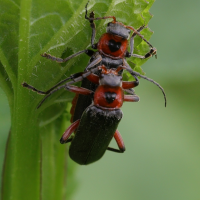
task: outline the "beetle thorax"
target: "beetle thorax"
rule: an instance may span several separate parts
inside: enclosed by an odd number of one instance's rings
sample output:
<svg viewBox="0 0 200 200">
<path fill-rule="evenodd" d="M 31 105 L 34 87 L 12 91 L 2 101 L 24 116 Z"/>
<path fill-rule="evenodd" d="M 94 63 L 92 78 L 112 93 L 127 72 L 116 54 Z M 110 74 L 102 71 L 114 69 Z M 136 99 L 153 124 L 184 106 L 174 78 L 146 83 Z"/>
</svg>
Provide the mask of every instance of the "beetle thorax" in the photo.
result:
<svg viewBox="0 0 200 200">
<path fill-rule="evenodd" d="M 105 85 L 109 87 L 121 87 L 122 83 L 122 77 L 120 76 L 118 76 L 114 74 L 110 73 L 111 74 L 102 74 L 100 79 L 99 82 L 100 85 Z"/>
<path fill-rule="evenodd" d="M 122 23 L 114 22 L 116 23 L 111 22 L 109 24 L 108 22 L 107 29 L 107 33 L 110 33 L 114 35 L 117 35 L 125 39 L 128 39 L 130 35 L 130 33 L 131 31 L 125 27 Z"/>
</svg>

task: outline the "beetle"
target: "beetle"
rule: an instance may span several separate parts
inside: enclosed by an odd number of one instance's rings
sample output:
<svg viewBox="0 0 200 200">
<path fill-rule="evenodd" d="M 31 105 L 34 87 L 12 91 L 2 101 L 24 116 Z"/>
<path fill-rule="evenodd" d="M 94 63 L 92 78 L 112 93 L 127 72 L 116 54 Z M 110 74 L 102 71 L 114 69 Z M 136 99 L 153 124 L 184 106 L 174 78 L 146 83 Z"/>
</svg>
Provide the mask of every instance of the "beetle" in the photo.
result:
<svg viewBox="0 0 200 200">
<path fill-rule="evenodd" d="M 139 101 L 139 97 L 136 95 L 124 95 L 122 88 L 127 89 L 132 88 L 138 85 L 138 79 L 134 81 L 130 82 L 123 82 L 122 77 L 117 73 L 122 68 L 112 69 L 108 69 L 104 66 L 100 66 L 101 72 L 99 76 L 92 74 L 87 77 L 91 82 L 98 83 L 98 86 L 95 92 L 84 88 L 80 88 L 75 86 L 67 86 L 67 90 L 80 94 L 89 95 L 94 93 L 93 102 L 90 106 L 86 108 L 81 117 L 81 118 L 72 123 L 68 129 L 64 133 L 60 141 L 62 144 L 71 141 L 71 144 L 69 148 L 69 154 L 71 158 L 76 162 L 82 165 L 86 165 L 94 162 L 100 159 L 104 154 L 106 150 L 122 153 L 125 151 L 125 146 L 122 138 L 117 128 L 118 125 L 122 117 L 122 112 L 120 109 L 124 101 L 135 102 Z M 119 149 L 110 148 L 108 146 L 113 137 L 114 137 L 118 145 Z M 75 130 L 75 135 L 73 139 L 68 139 Z"/>
<path fill-rule="evenodd" d="M 127 57 L 135 57 L 143 59 L 145 59 L 155 55 L 156 56 L 157 56 L 157 52 L 156 48 L 151 45 L 139 32 L 145 28 L 145 26 L 142 26 L 136 30 L 134 27 L 125 25 L 123 23 L 116 21 L 116 17 L 114 16 L 108 16 L 95 18 L 95 16 L 94 11 L 90 12 L 89 17 L 87 16 L 88 14 L 87 8 L 89 1 L 88 1 L 85 7 L 85 17 L 89 22 L 92 29 L 91 44 L 92 49 L 96 49 L 100 52 L 102 63 L 104 57 L 108 58 L 108 57 L 113 59 L 116 60 L 121 59 Z M 94 44 L 94 43 L 96 32 L 94 20 L 108 19 L 109 18 L 113 19 L 113 21 L 108 23 L 107 25 L 107 29 L 106 33 L 103 34 L 99 40 L 98 43 Z M 134 37 L 137 35 L 149 45 L 150 49 L 150 51 L 143 56 L 137 54 L 133 54 L 134 46 Z M 40 55 L 49 59 L 54 60 L 60 63 L 66 62 L 72 58 L 77 56 L 85 52 L 88 56 L 92 56 L 94 53 L 94 51 L 89 49 L 85 49 L 85 50 L 80 51 L 64 59 L 56 57 L 46 53 L 46 52 Z M 130 36 L 130 52 L 127 51 L 128 45 L 128 40 Z M 133 33 L 131 35 L 131 31 L 132 29 Z M 119 62 L 118 65 L 119 67 Z"/>
</svg>

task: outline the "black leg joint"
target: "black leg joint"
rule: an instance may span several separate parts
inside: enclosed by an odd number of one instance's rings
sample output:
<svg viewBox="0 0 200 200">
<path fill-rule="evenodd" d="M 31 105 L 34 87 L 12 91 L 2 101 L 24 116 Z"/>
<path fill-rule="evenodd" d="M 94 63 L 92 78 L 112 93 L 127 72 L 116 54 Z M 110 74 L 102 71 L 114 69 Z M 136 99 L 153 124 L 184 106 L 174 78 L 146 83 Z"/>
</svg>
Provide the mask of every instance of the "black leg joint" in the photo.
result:
<svg viewBox="0 0 200 200">
<path fill-rule="evenodd" d="M 73 139 L 74 138 L 67 139 L 65 142 L 61 136 L 60 143 L 63 144 L 64 144 L 72 141 Z"/>
<path fill-rule="evenodd" d="M 145 55 L 145 58 L 152 57 L 150 56 L 156 55 L 157 50 L 155 48 L 151 48 L 150 52 Z"/>
<path fill-rule="evenodd" d="M 91 28 L 94 29 L 95 29 L 95 24 L 92 22 L 90 25 Z"/>
<path fill-rule="evenodd" d="M 66 84 L 65 89 L 69 91 L 70 90 L 70 86 L 68 84 L 67 86 Z"/>
<path fill-rule="evenodd" d="M 131 53 L 130 53 L 127 51 L 125 55 L 125 57 L 129 57 L 127 58 L 131 57 Z"/>
<path fill-rule="evenodd" d="M 147 58 L 151 57 L 151 53 L 148 53 L 143 57 Z"/>
<path fill-rule="evenodd" d="M 89 17 L 90 18 L 94 18 L 94 13 L 95 12 L 91 11 Z"/>
<path fill-rule="evenodd" d="M 89 57 L 92 57 L 95 52 L 92 50 L 86 49 L 85 52 Z"/>
<path fill-rule="evenodd" d="M 97 43 L 95 44 L 93 44 L 92 47 L 93 49 L 97 49 Z"/>
<path fill-rule="evenodd" d="M 135 87 L 139 85 L 139 81 L 137 79 L 135 82 Z"/>
<path fill-rule="evenodd" d="M 89 19 L 88 19 L 92 25 L 93 22 L 94 21 L 90 19 L 94 18 L 94 12 L 92 10 L 89 15 Z"/>
<path fill-rule="evenodd" d="M 125 149 L 125 147 L 122 149 L 116 149 L 111 147 L 107 147 L 107 150 L 118 153 L 124 153 Z"/>
<path fill-rule="evenodd" d="M 139 85 L 139 78 L 138 80 L 137 76 L 134 75 L 135 81 L 134 85 L 135 83 L 135 87 Z"/>
<path fill-rule="evenodd" d="M 75 83 L 75 78 L 76 78 L 82 75 L 83 73 L 84 72 L 80 72 L 75 74 L 74 74 L 70 76 L 70 79 L 74 81 Z"/>
</svg>

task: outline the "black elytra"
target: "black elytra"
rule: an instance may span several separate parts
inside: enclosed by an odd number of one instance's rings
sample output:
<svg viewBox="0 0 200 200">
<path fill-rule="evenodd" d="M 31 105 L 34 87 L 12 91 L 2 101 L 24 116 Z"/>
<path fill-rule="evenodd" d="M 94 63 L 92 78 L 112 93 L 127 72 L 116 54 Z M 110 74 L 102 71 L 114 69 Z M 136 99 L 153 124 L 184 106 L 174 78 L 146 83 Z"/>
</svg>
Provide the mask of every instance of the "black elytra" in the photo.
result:
<svg viewBox="0 0 200 200">
<path fill-rule="evenodd" d="M 114 135 L 120 121 L 123 115 L 121 110 L 119 109 L 110 110 L 106 110 L 99 108 L 94 105 L 90 105 L 90 106 L 86 108 L 82 115 L 80 123 L 78 128 L 69 148 L 69 154 L 70 158 L 76 162 L 81 165 L 87 165 L 96 161 L 100 159 L 104 154 L 108 146 Z"/>
<path fill-rule="evenodd" d="M 113 102 L 116 98 L 116 93 L 112 92 L 105 92 L 105 96 L 106 100 L 109 104 Z"/>
<path fill-rule="evenodd" d="M 115 52 L 119 50 L 121 46 L 121 42 L 115 42 L 115 40 L 109 40 L 109 41 L 108 45 L 111 52 Z"/>
</svg>

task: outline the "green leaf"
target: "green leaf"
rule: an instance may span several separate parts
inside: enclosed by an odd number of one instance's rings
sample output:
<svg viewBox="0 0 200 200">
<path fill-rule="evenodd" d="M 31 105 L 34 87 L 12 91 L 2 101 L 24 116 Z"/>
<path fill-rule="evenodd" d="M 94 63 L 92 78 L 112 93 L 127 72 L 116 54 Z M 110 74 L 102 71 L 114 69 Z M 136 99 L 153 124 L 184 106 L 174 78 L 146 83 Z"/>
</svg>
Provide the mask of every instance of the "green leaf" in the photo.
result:
<svg viewBox="0 0 200 200">
<path fill-rule="evenodd" d="M 66 113 L 67 102 L 72 101 L 73 95 L 63 90 L 54 93 L 37 111 L 36 107 L 43 97 L 21 86 L 24 81 L 39 89 L 44 91 L 49 89 L 63 78 L 68 76 L 73 73 L 83 71 L 90 59 L 85 55 L 81 55 L 62 65 L 44 58 L 39 55 L 46 52 L 58 57 L 70 55 L 76 52 L 84 49 L 90 46 L 91 29 L 88 22 L 84 19 L 86 0 L 67 1 L 11 0 L 1 0 L 0 7 L 0 85 L 5 92 L 9 102 L 11 113 L 11 131 L 9 135 L 6 150 L 3 174 L 2 179 L 2 200 L 17 199 L 23 200 L 26 199 L 32 200 L 43 199 L 68 199 L 74 189 L 70 188 L 70 184 L 74 186 L 73 180 L 74 166 L 70 164 L 70 169 L 66 172 L 66 166 L 68 165 L 66 145 L 60 145 L 59 139 L 63 132 L 69 125 L 69 117 Z M 115 15 L 118 21 L 138 28 L 142 25 L 147 25 L 152 16 L 150 15 L 148 10 L 154 1 L 136 0 L 112 0 L 106 1 L 94 0 L 89 3 L 89 11 L 94 10 L 96 17 Z M 149 49 L 147 45 L 137 36 L 135 39 L 135 53 L 143 55 L 147 53 Z M 106 23 L 111 20 L 101 20 L 96 22 L 97 28 L 96 43 L 106 28 Z M 140 72 L 142 72 L 140 67 L 145 61 L 135 58 L 128 59 L 136 64 L 135 69 Z M 152 33 L 148 28 L 142 30 L 142 35 L 149 39 Z M 71 182 L 66 187 L 66 180 Z"/>
</svg>

